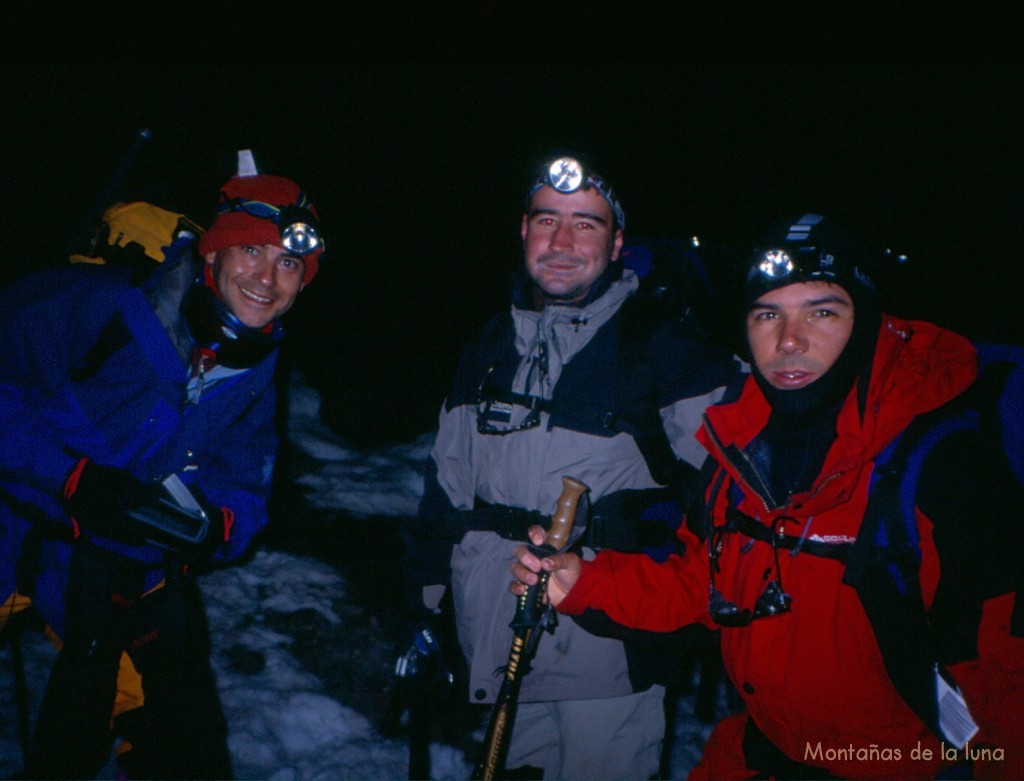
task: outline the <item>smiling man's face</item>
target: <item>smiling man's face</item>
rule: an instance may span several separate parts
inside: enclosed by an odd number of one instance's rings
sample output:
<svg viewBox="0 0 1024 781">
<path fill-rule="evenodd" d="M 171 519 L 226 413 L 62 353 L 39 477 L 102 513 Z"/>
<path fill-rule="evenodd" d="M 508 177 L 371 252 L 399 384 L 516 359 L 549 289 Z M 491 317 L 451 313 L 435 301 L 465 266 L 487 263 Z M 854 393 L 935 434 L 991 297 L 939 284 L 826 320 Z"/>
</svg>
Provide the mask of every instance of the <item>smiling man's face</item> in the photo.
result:
<svg viewBox="0 0 1024 781">
<path fill-rule="evenodd" d="M 233 246 L 206 255 L 204 259 L 211 267 L 219 296 L 224 303 L 243 324 L 252 328 L 262 328 L 285 313 L 294 303 L 298 294 L 302 290 L 305 264 L 302 258 L 290 253 L 281 247 L 270 244 Z"/>
<path fill-rule="evenodd" d="M 569 194 L 560 193 L 545 185 L 532 196 L 528 213 L 523 216 L 521 228 L 526 269 L 537 291 L 544 303 L 573 304 L 582 300 L 610 263 L 617 261 L 623 241 L 623 232 L 614 227 L 611 207 L 595 188 L 581 189 Z"/>
</svg>

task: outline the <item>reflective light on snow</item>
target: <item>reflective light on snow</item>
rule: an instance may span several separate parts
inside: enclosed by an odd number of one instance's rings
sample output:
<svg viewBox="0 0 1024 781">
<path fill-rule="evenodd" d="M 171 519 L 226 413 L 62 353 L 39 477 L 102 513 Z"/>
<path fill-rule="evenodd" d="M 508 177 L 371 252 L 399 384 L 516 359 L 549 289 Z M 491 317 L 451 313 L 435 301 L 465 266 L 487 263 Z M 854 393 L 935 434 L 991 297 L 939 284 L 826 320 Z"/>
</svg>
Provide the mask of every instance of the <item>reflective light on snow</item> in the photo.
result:
<svg viewBox="0 0 1024 781">
<path fill-rule="evenodd" d="M 374 515 L 407 516 L 415 513 L 422 493 L 422 469 L 433 442 L 433 432 L 428 432 L 411 442 L 364 450 L 354 449 L 319 419 L 320 399 L 318 393 L 295 377 L 290 387 L 289 410 L 289 439 L 300 460 L 309 462 L 309 468 L 295 481 L 306 490 L 308 501 L 313 508 L 345 511 L 356 518 Z"/>
</svg>

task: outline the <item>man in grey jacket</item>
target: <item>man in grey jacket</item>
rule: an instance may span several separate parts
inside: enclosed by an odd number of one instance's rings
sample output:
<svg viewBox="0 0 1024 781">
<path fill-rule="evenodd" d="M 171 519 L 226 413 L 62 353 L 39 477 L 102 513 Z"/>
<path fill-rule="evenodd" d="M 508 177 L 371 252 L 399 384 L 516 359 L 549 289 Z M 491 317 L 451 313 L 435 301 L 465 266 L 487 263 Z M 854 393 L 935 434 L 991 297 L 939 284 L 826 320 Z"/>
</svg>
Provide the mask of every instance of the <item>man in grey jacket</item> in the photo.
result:
<svg viewBox="0 0 1024 781">
<path fill-rule="evenodd" d="M 731 356 L 674 316 L 658 323 L 638 316 L 640 279 L 621 264 L 625 219 L 621 204 L 605 181 L 573 158 L 560 158 L 544 169 L 528 192 L 521 227 L 525 263 L 513 286 L 511 306 L 496 316 L 465 349 L 440 417 L 418 517 L 406 529 L 405 577 L 426 611 L 437 608 L 445 587 L 450 585 L 459 642 L 469 666 L 469 698 L 476 703 L 493 703 L 502 680 L 498 670 L 507 661 L 515 601 L 507 591 L 507 574 L 516 540 L 524 540 L 526 527 L 551 514 L 567 474 L 589 486 L 592 510 L 582 552 L 589 557 L 597 549 L 643 550 L 640 516 L 670 491 L 678 502 L 685 501 L 686 485 L 705 457 L 694 438 L 704 407 L 718 400 L 737 367 Z M 663 688 L 650 658 L 611 627 L 594 625 L 583 618 L 559 621 L 552 634 L 543 636 L 523 683 L 506 766 L 543 769 L 543 778 L 647 779 L 657 772 L 664 731 Z"/>
</svg>

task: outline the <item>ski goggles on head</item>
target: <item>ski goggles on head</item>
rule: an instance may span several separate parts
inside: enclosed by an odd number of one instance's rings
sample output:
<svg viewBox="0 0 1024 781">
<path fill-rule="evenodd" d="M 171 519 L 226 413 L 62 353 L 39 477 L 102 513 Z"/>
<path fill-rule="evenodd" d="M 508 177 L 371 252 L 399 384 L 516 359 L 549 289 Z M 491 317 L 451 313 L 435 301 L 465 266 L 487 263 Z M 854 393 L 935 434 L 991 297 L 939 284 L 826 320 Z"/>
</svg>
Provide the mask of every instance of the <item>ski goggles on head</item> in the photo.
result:
<svg viewBox="0 0 1024 781">
<path fill-rule="evenodd" d="M 576 158 L 565 156 L 556 159 L 546 164 L 527 194 L 527 211 L 530 199 L 536 191 L 545 186 L 550 186 L 559 193 L 570 194 L 582 188 L 594 187 L 608 203 L 611 208 L 615 222 L 615 228 L 624 229 L 625 225 L 624 211 L 620 202 L 609 185 L 597 174 L 586 169 Z"/>
<path fill-rule="evenodd" d="M 218 210 L 217 216 L 233 212 L 241 212 L 257 218 L 271 221 L 278 226 L 282 246 L 290 252 L 303 257 L 315 251 L 324 249 L 324 241 L 319 232 L 318 220 L 311 210 L 303 205 L 291 205 L 283 208 L 262 201 L 233 199 L 223 203 Z"/>
</svg>

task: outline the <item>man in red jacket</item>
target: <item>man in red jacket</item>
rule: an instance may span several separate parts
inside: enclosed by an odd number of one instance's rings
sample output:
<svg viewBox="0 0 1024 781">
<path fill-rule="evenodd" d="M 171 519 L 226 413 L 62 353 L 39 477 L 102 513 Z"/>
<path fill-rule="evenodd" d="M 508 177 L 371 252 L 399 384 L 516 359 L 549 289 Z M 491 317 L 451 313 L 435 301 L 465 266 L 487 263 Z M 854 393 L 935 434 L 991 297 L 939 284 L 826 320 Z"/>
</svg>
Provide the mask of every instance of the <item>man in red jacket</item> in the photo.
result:
<svg viewBox="0 0 1024 781">
<path fill-rule="evenodd" d="M 717 725 L 691 778 L 975 778 L 1024 778 L 1024 731 L 1019 711 L 1024 680 L 1024 640 L 1010 629 L 1014 595 L 1012 553 L 1021 542 L 1020 525 L 1007 522 L 1021 494 L 1013 480 L 1001 480 L 996 454 L 972 431 L 950 437 L 927 456 L 914 498 L 916 516 L 901 557 L 882 546 L 877 529 L 868 534 L 868 503 L 877 459 L 916 418 L 961 398 L 979 376 L 976 350 L 966 338 L 928 323 L 902 320 L 880 313 L 869 251 L 820 215 L 807 214 L 771 225 L 745 265 L 746 344 L 752 372 L 723 402 L 708 409 L 698 438 L 710 453 L 703 507 L 691 510 L 679 534 L 687 550 L 660 565 L 641 556 L 604 552 L 588 563 L 569 552 L 542 559 L 526 546 L 518 547 L 512 589 L 518 595 L 544 570 L 551 573 L 548 598 L 564 614 L 599 610 L 626 627 L 663 633 L 696 621 L 721 630 L 723 660 L 746 708 Z M 543 541 L 535 526 L 530 540 Z"/>
</svg>

